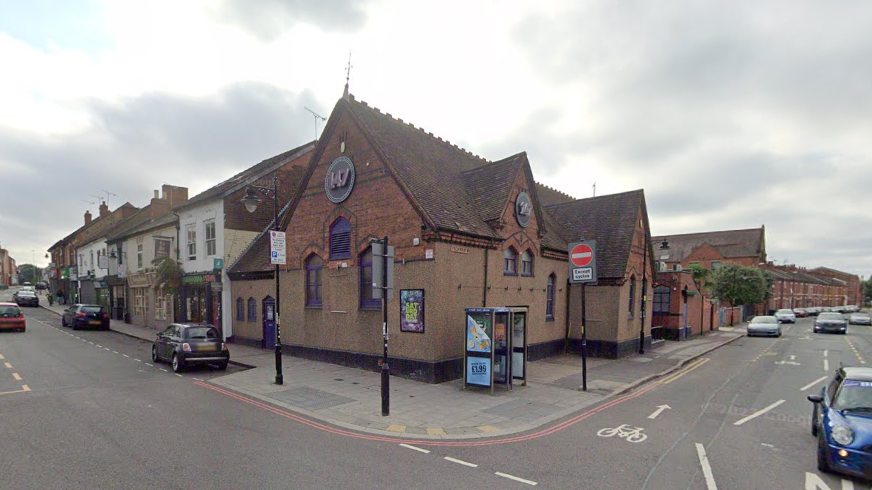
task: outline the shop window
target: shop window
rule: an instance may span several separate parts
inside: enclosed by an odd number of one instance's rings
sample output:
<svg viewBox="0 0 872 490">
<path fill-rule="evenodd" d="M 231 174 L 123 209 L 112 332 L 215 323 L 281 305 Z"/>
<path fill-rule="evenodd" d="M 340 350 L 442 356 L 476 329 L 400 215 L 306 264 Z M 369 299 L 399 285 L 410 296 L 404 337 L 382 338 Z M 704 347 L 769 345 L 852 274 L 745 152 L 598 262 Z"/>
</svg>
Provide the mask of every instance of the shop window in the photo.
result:
<svg viewBox="0 0 872 490">
<path fill-rule="evenodd" d="M 206 256 L 212 256 L 216 255 L 217 251 L 216 246 L 216 225 L 214 220 L 211 220 L 204 223 L 205 225 L 205 234 Z"/>
<path fill-rule="evenodd" d="M 245 321 L 245 306 L 244 301 L 240 296 L 236 301 L 236 321 Z"/>
<path fill-rule="evenodd" d="M 533 255 L 529 250 L 525 250 L 521 256 L 521 266 L 522 264 L 521 273 L 524 276 L 533 276 Z"/>
<path fill-rule="evenodd" d="M 514 248 L 510 246 L 510 247 L 506 249 L 504 253 L 505 260 L 505 264 L 504 275 L 517 275 L 517 253 Z"/>
<path fill-rule="evenodd" d="M 365 253 L 361 255 L 359 260 L 360 274 L 360 308 L 365 309 L 378 309 L 381 305 L 381 300 L 373 299 L 372 294 L 372 284 L 373 280 L 372 273 L 372 249 L 370 246 Z"/>
<path fill-rule="evenodd" d="M 257 303 L 255 299 L 250 297 L 247 302 L 248 308 L 248 322 L 256 322 Z"/>
<path fill-rule="evenodd" d="M 167 320 L 168 316 L 168 296 L 164 294 L 164 290 L 160 289 L 156 291 L 155 298 L 156 303 L 155 308 L 155 320 Z"/>
<path fill-rule="evenodd" d="M 670 309 L 670 298 L 671 292 L 669 286 L 658 286 L 654 288 L 654 292 L 653 313 L 658 314 L 668 314 Z"/>
<path fill-rule="evenodd" d="M 144 317 L 146 314 L 146 288 L 131 288 L 133 299 L 132 308 L 133 306 L 133 312 L 132 312 L 134 316 Z"/>
<path fill-rule="evenodd" d="M 635 277 L 631 277 L 630 282 L 629 290 L 628 313 L 628 318 L 632 319 L 634 316 L 635 296 L 635 292 L 636 284 Z"/>
<path fill-rule="evenodd" d="M 350 223 L 345 218 L 339 218 L 330 226 L 330 260 L 347 259 L 351 257 L 350 253 L 351 231 Z"/>
<path fill-rule="evenodd" d="M 546 320 L 553 320 L 554 316 L 554 300 L 556 277 L 553 273 L 548 276 L 546 290 Z"/>
<path fill-rule="evenodd" d="M 311 307 L 322 307 L 322 274 L 323 261 L 319 256 L 312 254 L 306 261 L 306 306 Z"/>
</svg>

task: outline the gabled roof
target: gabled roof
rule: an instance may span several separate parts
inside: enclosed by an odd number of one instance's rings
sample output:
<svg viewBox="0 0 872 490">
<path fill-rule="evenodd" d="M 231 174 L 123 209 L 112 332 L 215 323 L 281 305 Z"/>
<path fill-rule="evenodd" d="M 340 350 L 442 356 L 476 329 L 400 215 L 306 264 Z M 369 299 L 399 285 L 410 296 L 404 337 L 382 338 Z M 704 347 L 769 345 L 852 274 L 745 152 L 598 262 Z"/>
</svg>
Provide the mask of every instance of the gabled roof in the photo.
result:
<svg viewBox="0 0 872 490">
<path fill-rule="evenodd" d="M 258 179 L 270 174 L 290 161 L 311 150 L 315 147 L 316 141 L 312 141 L 298 147 L 262 161 L 255 165 L 204 191 L 176 207 L 176 209 L 184 209 L 215 199 L 220 199 L 232 193 Z"/>
<path fill-rule="evenodd" d="M 501 218 L 511 194 L 519 169 L 526 159 L 524 152 L 499 161 L 491 163 L 466 171 L 461 174 L 472 196 L 481 218 L 488 222 Z"/>
<path fill-rule="evenodd" d="M 425 224 L 437 230 L 448 230 L 481 237 L 499 239 L 499 235 L 489 226 L 479 213 L 475 198 L 467 188 L 463 173 L 485 165 L 490 162 L 433 135 L 360 102 L 349 96 L 338 101 L 327 127 L 335 124 L 341 114 L 347 112 L 356 123 L 375 152 L 386 165 L 395 179 L 421 214 Z M 322 137 L 312 161 L 317 162 L 324 150 L 326 139 Z M 315 168 L 310 165 L 310 172 Z"/>
<path fill-rule="evenodd" d="M 249 245 L 247 249 L 243 251 L 235 262 L 228 267 L 228 274 L 252 273 L 257 272 L 274 272 L 275 265 L 270 263 L 270 236 L 269 232 L 272 228 L 272 222 L 268 227 L 261 232 Z M 279 223 L 283 222 L 284 217 L 290 206 L 290 202 L 279 211 Z"/>
<path fill-rule="evenodd" d="M 705 243 L 709 244 L 726 258 L 755 257 L 765 258 L 765 227 L 749 229 L 669 235 L 652 237 L 656 253 L 656 260 L 665 260 L 669 262 L 680 262 L 687 258 L 691 253 Z M 660 250 L 660 244 L 666 239 L 669 248 Z M 668 259 L 662 259 L 662 255 L 668 255 Z"/>
<path fill-rule="evenodd" d="M 623 278 L 626 268 L 639 213 L 644 210 L 644 193 L 642 189 L 628 192 L 583 199 L 544 207 L 545 212 L 551 215 L 563 238 L 568 242 L 587 240 L 596 240 L 597 256 L 597 272 L 599 278 Z"/>
</svg>

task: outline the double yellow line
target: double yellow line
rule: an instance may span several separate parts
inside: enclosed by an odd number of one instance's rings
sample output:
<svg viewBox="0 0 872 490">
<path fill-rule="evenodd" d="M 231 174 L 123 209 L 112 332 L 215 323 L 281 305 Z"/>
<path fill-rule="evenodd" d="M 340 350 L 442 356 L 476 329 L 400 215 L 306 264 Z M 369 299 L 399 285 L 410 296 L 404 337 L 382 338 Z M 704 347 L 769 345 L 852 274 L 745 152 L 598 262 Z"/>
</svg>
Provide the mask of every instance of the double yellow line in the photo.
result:
<svg viewBox="0 0 872 490">
<path fill-rule="evenodd" d="M 679 372 L 665 378 L 659 383 L 663 384 L 668 384 L 674 381 L 699 367 L 708 362 L 711 358 L 701 358 L 694 361 L 687 365 L 684 369 Z"/>
</svg>

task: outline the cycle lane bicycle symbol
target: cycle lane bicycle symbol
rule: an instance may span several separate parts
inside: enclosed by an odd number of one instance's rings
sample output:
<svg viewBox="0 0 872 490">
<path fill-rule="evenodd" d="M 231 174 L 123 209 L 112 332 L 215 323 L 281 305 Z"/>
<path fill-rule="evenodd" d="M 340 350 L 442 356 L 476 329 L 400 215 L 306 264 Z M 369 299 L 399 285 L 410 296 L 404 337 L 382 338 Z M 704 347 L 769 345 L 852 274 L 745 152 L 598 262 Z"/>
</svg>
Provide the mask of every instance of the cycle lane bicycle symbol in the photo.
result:
<svg viewBox="0 0 872 490">
<path fill-rule="evenodd" d="M 626 424 L 621 424 L 620 426 L 612 428 L 605 428 L 601 429 L 596 433 L 600 437 L 610 437 L 617 436 L 626 439 L 627 442 L 634 443 L 644 442 L 647 438 L 647 435 L 642 432 L 644 428 L 631 426 Z"/>
</svg>

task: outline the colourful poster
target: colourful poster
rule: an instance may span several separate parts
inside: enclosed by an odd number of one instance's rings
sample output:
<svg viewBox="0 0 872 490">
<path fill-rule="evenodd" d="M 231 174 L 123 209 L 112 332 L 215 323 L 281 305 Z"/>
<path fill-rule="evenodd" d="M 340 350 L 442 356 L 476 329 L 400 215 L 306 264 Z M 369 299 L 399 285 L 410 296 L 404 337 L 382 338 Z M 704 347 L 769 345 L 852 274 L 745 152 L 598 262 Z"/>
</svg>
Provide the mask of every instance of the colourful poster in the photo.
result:
<svg viewBox="0 0 872 490">
<path fill-rule="evenodd" d="M 466 383 L 484 386 L 491 386 L 491 359 L 484 357 L 467 357 L 466 376 Z"/>
<path fill-rule="evenodd" d="M 478 318 L 475 318 L 471 315 L 467 315 L 467 351 L 474 352 L 482 352 L 487 353 L 491 352 L 491 340 L 488 333 L 491 329 L 490 321 L 488 317 L 483 315 L 477 315 Z"/>
<path fill-rule="evenodd" d="M 401 332 L 407 332 L 424 333 L 424 289 L 418 289 L 414 290 L 400 290 L 400 312 L 401 316 L 400 323 L 400 328 Z"/>
</svg>

